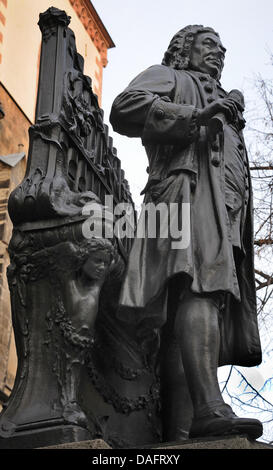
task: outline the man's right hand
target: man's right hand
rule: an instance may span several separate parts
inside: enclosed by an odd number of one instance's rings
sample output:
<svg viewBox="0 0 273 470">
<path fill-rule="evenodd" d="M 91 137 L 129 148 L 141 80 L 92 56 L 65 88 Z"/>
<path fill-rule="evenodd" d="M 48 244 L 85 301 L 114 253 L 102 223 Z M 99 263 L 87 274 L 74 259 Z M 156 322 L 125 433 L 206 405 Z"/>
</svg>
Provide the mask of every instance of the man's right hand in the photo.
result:
<svg viewBox="0 0 273 470">
<path fill-rule="evenodd" d="M 226 116 L 227 122 L 233 122 L 236 120 L 238 111 L 235 103 L 232 99 L 228 98 L 223 98 L 225 99 L 220 99 L 216 100 L 212 103 L 204 108 L 205 109 L 199 110 L 197 121 L 199 125 L 207 126 L 211 118 L 218 113 L 222 113 Z"/>
</svg>

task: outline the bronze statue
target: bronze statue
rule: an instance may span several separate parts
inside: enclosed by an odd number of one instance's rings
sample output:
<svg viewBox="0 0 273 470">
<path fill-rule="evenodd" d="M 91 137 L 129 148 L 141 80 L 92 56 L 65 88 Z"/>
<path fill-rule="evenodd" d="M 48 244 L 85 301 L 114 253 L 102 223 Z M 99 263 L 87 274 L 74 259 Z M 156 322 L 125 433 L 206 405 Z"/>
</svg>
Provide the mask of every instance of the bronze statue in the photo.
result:
<svg viewBox="0 0 273 470">
<path fill-rule="evenodd" d="M 25 178 L 9 197 L 9 212 L 14 228 L 9 245 L 10 263 L 8 274 L 18 365 L 14 387 L 8 402 L 0 415 L 0 448 L 33 448 L 68 442 L 102 438 L 114 448 L 146 446 L 189 437 L 242 433 L 256 439 L 262 432 L 262 424 L 256 420 L 238 418 L 223 401 L 217 379 L 217 366 L 224 364 L 254 365 L 260 363 L 261 355 L 257 323 L 252 244 L 252 200 L 247 156 L 242 135 L 244 103 L 242 94 L 237 90 L 226 93 L 219 83 L 225 51 L 217 34 L 210 28 L 191 26 L 180 31 L 171 42 L 162 64 L 154 66 L 139 75 L 115 101 L 111 117 L 115 130 L 130 136 L 141 136 L 149 157 L 149 179 L 144 191 L 146 204 L 142 220 L 150 219 L 148 209 L 168 208 L 155 221 L 156 237 L 150 238 L 149 226 L 138 225 L 134 241 L 127 231 L 122 239 L 124 208 L 129 207 L 135 217 L 134 206 L 126 179 L 89 78 L 83 74 L 84 62 L 76 48 L 74 32 L 68 27 L 70 19 L 65 12 L 52 7 L 40 15 L 39 25 L 42 33 L 42 51 L 35 123 L 30 129 L 30 147 Z M 106 229 L 112 220 L 120 228 L 109 237 Z M 93 229 L 99 221 L 103 229 L 101 234 L 94 234 Z M 167 228 L 167 238 L 156 231 Z"/>
<path fill-rule="evenodd" d="M 10 195 L 8 205 L 13 231 L 9 246 L 10 264 L 7 271 L 11 297 L 12 318 L 18 359 L 17 374 L 12 392 L 0 415 L 0 449 L 29 448 L 45 447 L 63 443 L 101 438 L 115 448 L 154 444 L 161 440 L 161 426 L 159 412 L 159 384 L 154 369 L 148 365 L 140 347 L 115 318 L 123 272 L 132 241 L 128 236 L 118 238 L 114 231 L 106 237 L 106 230 L 114 219 L 120 222 L 124 204 L 134 208 L 129 186 L 108 129 L 103 120 L 103 112 L 92 89 L 91 79 L 83 73 L 85 59 L 77 52 L 75 35 L 69 27 L 70 19 L 64 11 L 52 7 L 40 14 L 39 23 L 42 34 L 41 57 L 35 124 L 29 129 L 30 139 L 27 170 L 24 179 Z M 95 226 L 101 226 L 101 234 L 93 231 Z"/>
<path fill-rule="evenodd" d="M 262 433 L 262 425 L 258 420 L 237 417 L 223 400 L 217 378 L 217 366 L 228 364 L 254 366 L 261 362 L 261 351 L 257 322 L 253 254 L 252 223 L 252 195 L 248 159 L 242 132 L 244 103 L 242 95 L 235 89 L 229 94 L 221 87 L 220 80 L 226 52 L 217 33 L 211 28 L 195 25 L 183 28 L 172 39 L 161 65 L 154 65 L 138 75 L 114 101 L 110 119 L 115 131 L 130 137 L 140 137 L 146 150 L 149 162 L 149 179 L 144 191 L 144 203 L 190 204 L 190 218 L 181 220 L 190 226 L 190 240 L 187 247 L 173 248 L 171 237 L 165 238 L 135 238 L 129 258 L 126 274 L 121 293 L 118 315 L 123 321 L 136 325 L 141 334 L 147 337 L 157 328 L 168 329 L 167 337 L 175 341 L 181 357 L 172 362 L 173 368 L 168 373 L 172 375 L 174 384 L 182 360 L 194 412 L 189 435 L 193 437 L 242 433 L 257 439 Z M 178 425 L 171 438 L 183 435 Z M 183 409 L 178 409 L 176 413 L 183 414 Z"/>
</svg>

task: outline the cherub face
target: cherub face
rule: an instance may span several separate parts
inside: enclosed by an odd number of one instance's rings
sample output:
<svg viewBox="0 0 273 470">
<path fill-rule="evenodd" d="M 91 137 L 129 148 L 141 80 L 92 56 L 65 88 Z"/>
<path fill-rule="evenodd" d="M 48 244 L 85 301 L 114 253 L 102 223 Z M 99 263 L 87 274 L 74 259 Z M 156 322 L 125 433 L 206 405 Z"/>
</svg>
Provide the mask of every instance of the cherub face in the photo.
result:
<svg viewBox="0 0 273 470">
<path fill-rule="evenodd" d="M 105 275 L 110 264 L 110 255 L 104 252 L 100 251 L 96 251 L 90 254 L 90 256 L 84 264 L 82 268 L 82 269 L 84 273 L 89 279 L 98 280 L 103 279 Z"/>
</svg>

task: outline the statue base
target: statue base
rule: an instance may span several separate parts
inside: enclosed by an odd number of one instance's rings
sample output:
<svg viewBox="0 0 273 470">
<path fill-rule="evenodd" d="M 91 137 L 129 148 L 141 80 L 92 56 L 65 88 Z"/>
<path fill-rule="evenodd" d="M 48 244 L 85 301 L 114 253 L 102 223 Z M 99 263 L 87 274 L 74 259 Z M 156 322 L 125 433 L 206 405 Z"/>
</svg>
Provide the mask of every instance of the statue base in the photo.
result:
<svg viewBox="0 0 273 470">
<path fill-rule="evenodd" d="M 145 451 L 152 450 L 162 451 L 169 450 L 181 451 L 185 449 L 231 449 L 273 449 L 273 446 L 262 442 L 249 440 L 247 436 L 241 435 L 233 435 L 235 436 L 217 437 L 213 437 L 194 439 L 177 442 L 164 443 L 153 446 L 138 447 L 138 449 L 145 450 Z M 47 449 L 112 449 L 104 440 L 96 439 L 98 440 L 93 440 L 78 442 L 74 442 L 63 444 L 48 446 Z"/>
<path fill-rule="evenodd" d="M 234 435 L 232 436 L 207 437 L 185 440 L 185 441 L 165 443 L 160 444 L 151 448 L 158 450 L 173 450 L 196 449 L 231 449 L 272 449 L 273 451 L 273 446 L 262 442 L 251 440 L 245 435 Z"/>
<path fill-rule="evenodd" d="M 20 431 L 20 427 L 16 430 L 16 434 L 8 438 L 0 438 L 0 449 L 32 449 L 50 446 L 55 446 L 59 444 L 62 446 L 67 444 L 70 445 L 74 445 L 78 442 L 80 443 L 91 438 L 91 434 L 85 429 L 79 426 L 73 425 L 61 425 L 57 426 L 49 426 L 38 429 L 32 429 L 24 430 L 25 426 Z"/>
</svg>

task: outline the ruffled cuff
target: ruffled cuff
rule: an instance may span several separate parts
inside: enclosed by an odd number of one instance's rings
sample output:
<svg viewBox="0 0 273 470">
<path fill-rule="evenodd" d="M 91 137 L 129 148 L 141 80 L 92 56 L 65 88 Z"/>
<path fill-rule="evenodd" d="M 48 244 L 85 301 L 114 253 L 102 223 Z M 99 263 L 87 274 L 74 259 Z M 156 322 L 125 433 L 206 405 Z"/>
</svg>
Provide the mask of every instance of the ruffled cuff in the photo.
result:
<svg viewBox="0 0 273 470">
<path fill-rule="evenodd" d="M 147 117 L 145 123 L 142 137 L 143 145 L 153 143 L 167 145 L 187 145 L 195 138 L 199 131 L 198 120 L 198 111 L 194 106 L 188 105 L 180 105 L 172 102 L 166 97 L 162 97 L 154 101 L 150 109 Z"/>
</svg>

